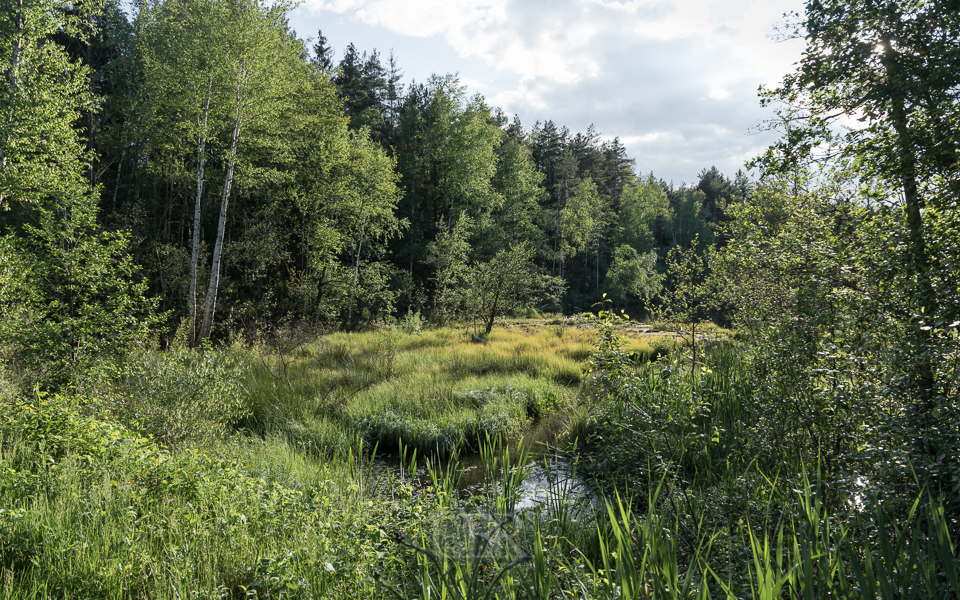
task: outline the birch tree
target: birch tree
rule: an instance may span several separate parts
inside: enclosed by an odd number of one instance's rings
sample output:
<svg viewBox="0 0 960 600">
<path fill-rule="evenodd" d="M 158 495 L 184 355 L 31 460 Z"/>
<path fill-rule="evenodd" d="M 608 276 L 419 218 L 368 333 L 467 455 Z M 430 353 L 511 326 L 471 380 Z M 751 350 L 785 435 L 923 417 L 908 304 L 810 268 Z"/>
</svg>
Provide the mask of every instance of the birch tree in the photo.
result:
<svg viewBox="0 0 960 600">
<path fill-rule="evenodd" d="M 228 211 L 242 136 L 247 137 L 276 123 L 285 102 L 292 101 L 292 93 L 296 88 L 296 71 L 303 66 L 300 60 L 300 50 L 288 35 L 285 26 L 285 17 L 290 5 L 283 3 L 267 6 L 255 0 L 227 0 L 226 21 L 219 24 L 227 41 L 224 66 L 232 88 L 232 127 L 229 149 L 226 156 L 226 171 L 221 195 L 219 216 L 200 338 L 210 337 L 212 327 L 220 278 L 222 253 Z"/>
<path fill-rule="evenodd" d="M 219 110 L 223 98 L 226 73 L 223 67 L 224 46 L 226 41 L 219 25 L 227 16 L 223 3 L 192 0 L 172 0 L 164 3 L 145 6 L 138 17 L 141 42 L 141 56 L 145 77 L 145 91 L 152 114 L 151 130 L 159 134 L 165 127 L 182 134 L 182 140 L 172 146 L 188 148 L 192 140 L 196 157 L 196 180 L 192 235 L 188 306 L 188 336 L 191 347 L 198 342 L 195 326 L 197 318 L 197 274 L 200 246 L 201 216 L 201 201 L 205 187 L 206 165 L 209 153 L 208 144 L 212 129 L 214 134 L 223 120 Z"/>
</svg>

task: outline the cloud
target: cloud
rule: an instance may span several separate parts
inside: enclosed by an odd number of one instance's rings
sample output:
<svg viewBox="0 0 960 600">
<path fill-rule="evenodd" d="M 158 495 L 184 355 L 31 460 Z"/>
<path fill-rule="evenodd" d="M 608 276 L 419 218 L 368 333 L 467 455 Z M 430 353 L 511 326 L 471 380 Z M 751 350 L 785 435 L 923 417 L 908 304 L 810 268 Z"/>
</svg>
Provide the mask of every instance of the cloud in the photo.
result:
<svg viewBox="0 0 960 600">
<path fill-rule="evenodd" d="M 535 120 L 550 119 L 580 131 L 593 122 L 604 135 L 619 136 L 644 170 L 652 168 L 672 177 L 696 162 L 700 168 L 714 164 L 726 172 L 735 171 L 744 156 L 761 151 L 771 139 L 745 134 L 758 120 L 771 116 L 760 109 L 755 95 L 759 84 L 775 84 L 797 58 L 802 44 L 774 44 L 769 37 L 784 11 L 801 8 L 798 0 L 553 0 L 549 4 L 536 0 L 306 0 L 305 10 L 336 15 L 379 31 L 386 31 L 416 43 L 446 47 L 470 68 L 460 70 L 465 81 L 478 82 L 491 104 L 518 115 L 529 125 Z"/>
</svg>

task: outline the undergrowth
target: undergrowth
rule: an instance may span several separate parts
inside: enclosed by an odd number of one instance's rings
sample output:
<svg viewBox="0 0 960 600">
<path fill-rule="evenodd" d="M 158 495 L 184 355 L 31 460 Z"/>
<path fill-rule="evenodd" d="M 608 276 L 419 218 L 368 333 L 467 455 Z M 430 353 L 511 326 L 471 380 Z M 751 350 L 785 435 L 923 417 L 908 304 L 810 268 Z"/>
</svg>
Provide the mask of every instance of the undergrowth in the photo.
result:
<svg viewBox="0 0 960 600">
<path fill-rule="evenodd" d="M 782 451 L 771 454 L 773 424 L 755 399 L 749 356 L 730 344 L 717 344 L 692 365 L 681 348 L 657 362 L 639 360 L 618 329 L 602 323 L 594 342 L 586 391 L 593 396 L 565 437 L 571 472 L 555 469 L 553 449 L 532 454 L 529 444 L 511 444 L 531 421 L 562 411 L 572 391 L 561 383 L 565 352 L 580 352 L 584 340 L 568 331 L 545 331 L 534 347 L 555 341 L 548 356 L 531 360 L 527 334 L 497 331 L 485 345 L 462 341 L 450 330 L 390 337 L 393 333 L 342 335 L 291 351 L 289 363 L 251 362 L 248 349 L 143 355 L 138 369 L 118 366 L 115 379 L 59 395 L 36 392 L 2 398 L 0 422 L 0 597 L 167 598 L 532 598 L 950 598 L 958 593 L 956 519 L 937 494 L 921 488 L 908 500 L 886 497 L 866 480 L 843 479 L 799 435 L 778 440 Z M 477 450 L 486 484 L 473 494 L 463 493 L 458 452 Z M 519 500 L 537 461 L 548 479 L 539 502 L 521 510 Z M 364 449 L 375 444 L 400 450 L 400 468 L 385 468 Z M 482 373 L 510 361 L 530 371 Z M 590 476 L 592 493 L 584 493 L 583 474 Z"/>
</svg>

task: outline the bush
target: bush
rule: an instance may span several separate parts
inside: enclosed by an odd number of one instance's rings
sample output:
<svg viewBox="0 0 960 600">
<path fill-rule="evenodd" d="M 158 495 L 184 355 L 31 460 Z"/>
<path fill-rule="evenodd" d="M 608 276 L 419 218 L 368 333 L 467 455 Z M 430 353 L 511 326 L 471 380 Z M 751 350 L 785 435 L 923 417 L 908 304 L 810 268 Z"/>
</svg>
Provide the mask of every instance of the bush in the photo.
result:
<svg viewBox="0 0 960 600">
<path fill-rule="evenodd" d="M 143 351 L 129 356 L 125 362 L 116 367 L 111 380 L 91 386 L 92 390 L 102 395 L 101 405 L 125 424 L 166 444 L 173 445 L 189 440 L 200 440 L 222 438 L 249 412 L 241 384 L 246 368 L 239 360 L 227 352 L 204 348 L 199 350 L 173 349 L 165 352 Z"/>
<path fill-rule="evenodd" d="M 519 307 L 512 311 L 511 312 L 511 316 L 515 318 L 536 319 L 542 319 L 543 315 L 534 307 Z"/>
<path fill-rule="evenodd" d="M 405 334 L 416 335 L 422 332 L 425 326 L 426 321 L 422 317 L 419 311 L 408 311 L 407 313 L 395 326 L 398 330 Z"/>
<path fill-rule="evenodd" d="M 675 353 L 678 349 L 682 347 L 682 343 L 679 339 L 672 337 L 657 337 L 652 340 L 650 344 L 653 351 L 650 359 L 656 360 L 661 358 L 668 357 Z"/>
<path fill-rule="evenodd" d="M 38 385 L 48 389 L 60 389 L 78 375 L 87 374 L 145 343 L 151 327 L 163 320 L 156 312 L 157 301 L 146 298 L 147 284 L 136 273 L 136 267 L 126 250 L 127 240 L 123 235 L 100 231 L 95 219 L 95 209 L 84 201 L 67 206 L 38 210 L 39 226 L 26 226 L 27 235 L 19 237 L 11 234 L 0 237 L 0 262 L 6 267 L 0 277 L 0 308 L 6 317 L 0 321 L 0 358 L 26 387 Z"/>
<path fill-rule="evenodd" d="M 14 440 L 29 447 L 30 451 L 25 453 L 26 461 L 35 460 L 38 465 L 54 465 L 69 454 L 76 460 L 86 463 L 95 464 L 115 459 L 130 450 L 153 453 L 152 444 L 121 425 L 97 419 L 89 414 L 89 408 L 95 404 L 88 399 L 37 392 L 32 396 L 0 400 L 3 415 L 0 419 L 0 440 L 5 445 L 11 444 Z"/>
</svg>

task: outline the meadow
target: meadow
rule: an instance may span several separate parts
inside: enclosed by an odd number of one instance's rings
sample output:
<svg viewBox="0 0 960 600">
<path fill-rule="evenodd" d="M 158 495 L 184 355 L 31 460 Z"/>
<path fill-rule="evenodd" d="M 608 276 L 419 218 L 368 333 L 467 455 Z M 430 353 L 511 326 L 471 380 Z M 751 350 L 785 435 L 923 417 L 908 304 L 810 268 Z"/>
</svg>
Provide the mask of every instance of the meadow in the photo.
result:
<svg viewBox="0 0 960 600">
<path fill-rule="evenodd" d="M 806 456 L 786 457 L 752 452 L 764 443 L 750 428 L 763 417 L 763 407 L 751 403 L 749 362 L 730 339 L 710 345 L 701 364 L 690 365 L 686 350 L 668 335 L 649 334 L 610 319 L 603 323 L 508 323 L 480 342 L 464 329 L 385 330 L 302 339 L 290 334 L 217 350 L 147 349 L 59 396 L 35 392 L 5 399 L 0 427 L 0 593 L 4 598 L 639 598 L 723 598 L 948 597 L 958 586 L 948 516 L 934 498 L 916 498 L 906 519 L 892 518 L 891 507 L 837 494 L 824 466 Z M 546 467 L 558 455 L 589 480 L 593 502 L 574 503 L 571 477 L 557 474 L 543 502 L 517 511 L 521 485 L 539 460 Z M 477 455 L 488 485 L 468 496 L 459 491 L 459 456 Z M 379 469 L 374 453 L 395 453 L 397 469 Z M 538 437 L 550 447 L 516 443 L 524 435 Z"/>
<path fill-rule="evenodd" d="M 485 437 L 514 439 L 545 419 L 554 420 L 573 410 L 587 370 L 596 330 L 558 319 L 554 325 L 521 323 L 496 329 L 482 341 L 463 329 L 443 328 L 411 333 L 394 330 L 334 334 L 285 349 L 280 340 L 265 340 L 254 346 L 254 360 L 247 379 L 250 413 L 242 426 L 261 435 L 282 435 L 294 443 L 304 444 L 323 455 L 344 455 L 360 439 L 368 450 L 376 445 L 380 452 L 396 452 L 401 444 L 425 454 L 448 456 L 458 452 L 477 452 Z M 661 344 L 658 335 L 635 336 L 629 348 L 642 359 L 652 356 Z"/>
</svg>

